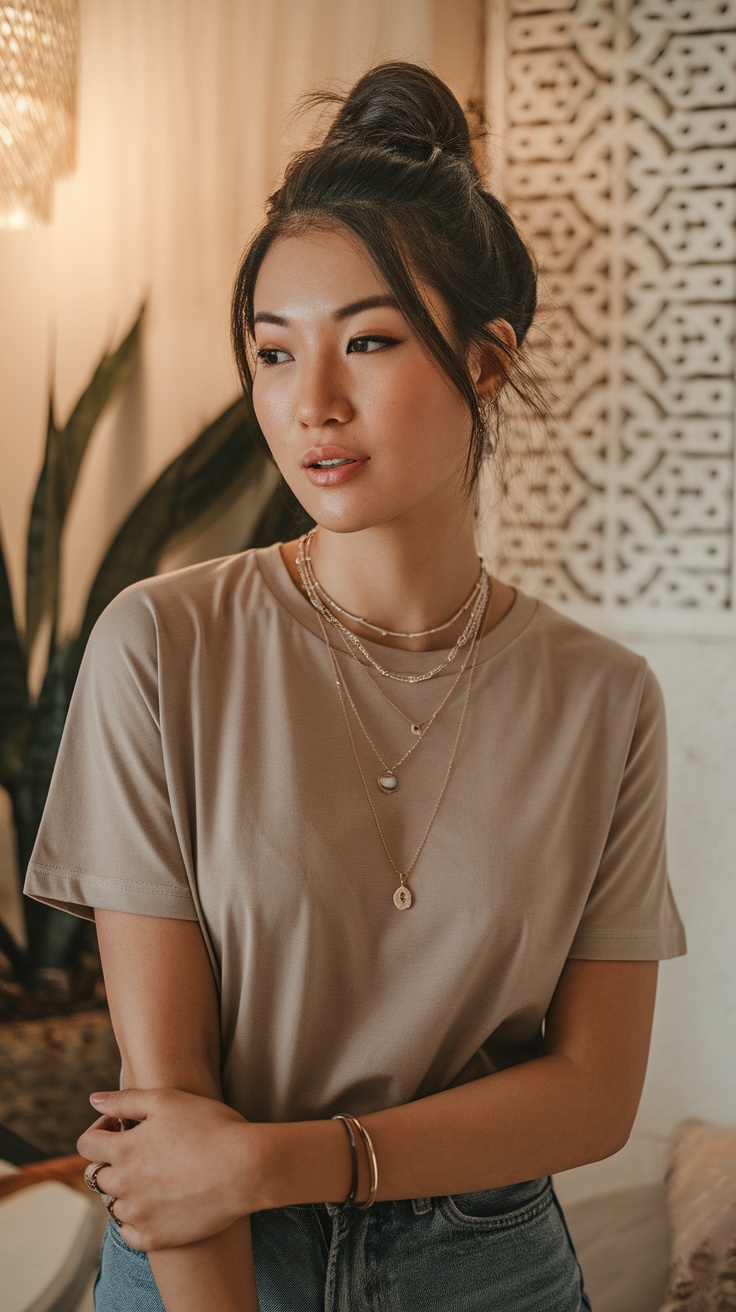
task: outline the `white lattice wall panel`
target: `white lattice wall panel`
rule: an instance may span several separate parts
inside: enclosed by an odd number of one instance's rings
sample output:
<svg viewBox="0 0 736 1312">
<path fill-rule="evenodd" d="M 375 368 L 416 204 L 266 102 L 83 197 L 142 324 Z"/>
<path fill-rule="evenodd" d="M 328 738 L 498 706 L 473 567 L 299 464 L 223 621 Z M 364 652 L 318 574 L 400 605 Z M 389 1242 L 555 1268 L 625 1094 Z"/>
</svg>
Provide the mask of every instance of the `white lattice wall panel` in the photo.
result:
<svg viewBox="0 0 736 1312">
<path fill-rule="evenodd" d="M 558 603 L 600 607 L 619 615 L 701 612 L 706 629 L 709 617 L 736 615 L 734 572 L 734 365 L 736 320 L 736 0 L 508 0 L 491 3 L 491 39 L 505 43 L 503 96 L 488 86 L 492 123 L 504 144 L 501 187 L 541 265 L 541 314 L 532 338 L 546 360 L 552 387 L 557 456 L 521 428 L 512 431 L 508 499 L 498 507 L 495 558 L 504 576 Z"/>
</svg>

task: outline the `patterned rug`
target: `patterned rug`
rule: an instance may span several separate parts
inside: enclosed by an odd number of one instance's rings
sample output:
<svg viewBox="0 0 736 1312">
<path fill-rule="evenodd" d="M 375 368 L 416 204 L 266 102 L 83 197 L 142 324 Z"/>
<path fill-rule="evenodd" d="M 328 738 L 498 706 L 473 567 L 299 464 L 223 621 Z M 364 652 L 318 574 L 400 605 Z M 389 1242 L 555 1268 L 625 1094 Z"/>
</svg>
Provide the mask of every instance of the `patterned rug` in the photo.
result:
<svg viewBox="0 0 736 1312">
<path fill-rule="evenodd" d="M 0 1023 L 0 1123 L 50 1156 L 62 1156 L 74 1153 L 77 1138 L 98 1116 L 87 1100 L 91 1091 L 118 1088 L 120 1060 L 107 1010 L 97 1010 L 39 1020 Z"/>
</svg>

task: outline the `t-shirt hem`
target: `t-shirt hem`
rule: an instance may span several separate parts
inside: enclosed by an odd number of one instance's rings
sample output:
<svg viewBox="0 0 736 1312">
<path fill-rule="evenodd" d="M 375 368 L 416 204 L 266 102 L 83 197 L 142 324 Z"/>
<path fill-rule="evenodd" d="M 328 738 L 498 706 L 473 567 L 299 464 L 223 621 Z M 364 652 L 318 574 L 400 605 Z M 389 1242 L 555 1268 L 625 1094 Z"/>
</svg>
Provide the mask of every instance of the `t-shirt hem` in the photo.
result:
<svg viewBox="0 0 736 1312">
<path fill-rule="evenodd" d="M 634 960 L 669 959 L 686 954 L 687 946 L 684 928 L 679 924 L 664 930 L 626 929 L 604 929 L 576 935 L 567 956 L 576 959 L 621 960 Z"/>
<path fill-rule="evenodd" d="M 175 919 L 198 920 L 193 900 L 188 890 L 172 888 L 154 882 L 97 875 L 35 862 L 29 865 L 23 892 L 26 896 L 85 919 L 94 919 L 94 908 L 120 911 Z"/>
</svg>

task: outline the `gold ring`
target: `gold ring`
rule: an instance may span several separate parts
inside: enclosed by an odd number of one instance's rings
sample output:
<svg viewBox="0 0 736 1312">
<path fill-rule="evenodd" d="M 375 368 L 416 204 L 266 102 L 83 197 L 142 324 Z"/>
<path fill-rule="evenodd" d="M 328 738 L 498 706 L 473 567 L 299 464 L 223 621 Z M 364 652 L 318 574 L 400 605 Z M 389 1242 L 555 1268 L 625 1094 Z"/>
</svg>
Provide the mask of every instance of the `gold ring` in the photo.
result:
<svg viewBox="0 0 736 1312">
<path fill-rule="evenodd" d="M 97 1175 L 100 1169 L 111 1164 L 104 1162 L 91 1163 L 85 1168 L 84 1175 L 84 1179 L 87 1186 L 91 1191 L 95 1192 L 104 1197 L 106 1196 L 104 1192 L 97 1183 Z"/>
<path fill-rule="evenodd" d="M 110 1197 L 108 1203 L 106 1203 L 106 1208 L 113 1222 L 119 1227 L 122 1225 L 122 1221 L 116 1216 L 113 1209 L 114 1205 L 117 1200 L 115 1197 Z"/>
</svg>

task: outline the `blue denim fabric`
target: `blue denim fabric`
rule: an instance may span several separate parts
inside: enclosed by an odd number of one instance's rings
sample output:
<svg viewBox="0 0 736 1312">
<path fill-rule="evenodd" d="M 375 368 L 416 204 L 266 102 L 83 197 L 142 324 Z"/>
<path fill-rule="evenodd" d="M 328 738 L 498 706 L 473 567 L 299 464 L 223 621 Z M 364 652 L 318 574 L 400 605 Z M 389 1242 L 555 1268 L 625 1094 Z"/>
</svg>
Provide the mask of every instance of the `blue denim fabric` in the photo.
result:
<svg viewBox="0 0 736 1312">
<path fill-rule="evenodd" d="M 590 1305 L 566 1222 L 548 1176 L 531 1181 L 491 1190 L 433 1198 L 379 1202 L 365 1212 L 329 1203 L 279 1208 L 252 1214 L 251 1227 L 260 1312 L 590 1312 Z M 164 1312 L 146 1254 L 128 1247 L 111 1221 L 104 1240 L 101 1269 L 95 1287 L 95 1312 Z"/>
</svg>

